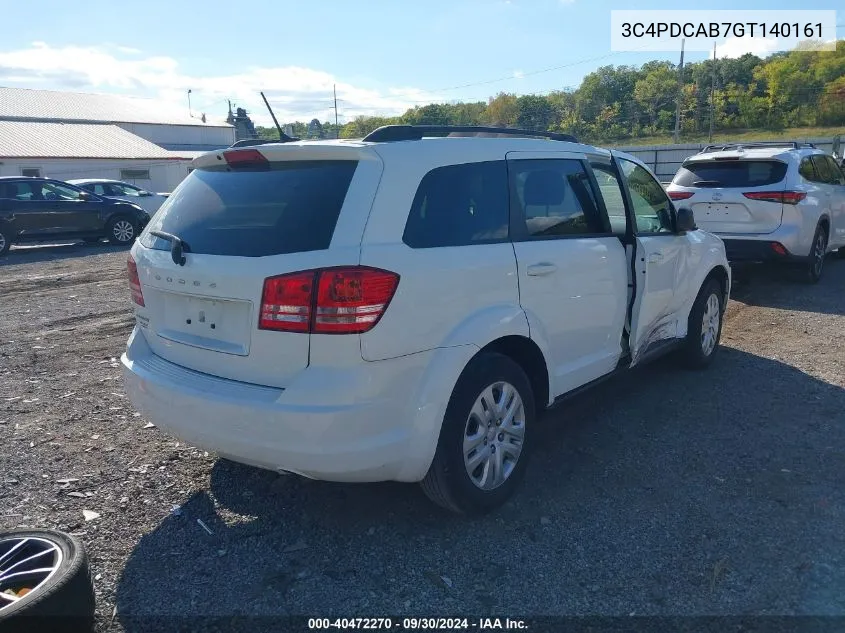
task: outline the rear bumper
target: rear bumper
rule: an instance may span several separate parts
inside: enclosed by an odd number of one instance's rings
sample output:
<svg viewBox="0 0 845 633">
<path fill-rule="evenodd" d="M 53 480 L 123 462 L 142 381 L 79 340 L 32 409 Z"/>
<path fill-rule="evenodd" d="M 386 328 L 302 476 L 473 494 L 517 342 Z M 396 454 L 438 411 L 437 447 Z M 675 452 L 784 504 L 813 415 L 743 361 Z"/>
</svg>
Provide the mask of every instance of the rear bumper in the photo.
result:
<svg viewBox="0 0 845 633">
<path fill-rule="evenodd" d="M 722 238 L 725 244 L 726 254 L 729 262 L 796 262 L 805 260 L 806 256 L 799 256 L 789 252 L 782 243 L 772 240 L 755 240 Z"/>
<path fill-rule="evenodd" d="M 419 410 L 415 395 L 434 352 L 423 352 L 385 361 L 365 362 L 348 367 L 310 367 L 302 371 L 286 389 L 266 387 L 218 378 L 170 363 L 152 353 L 142 333 L 136 328 L 121 359 L 127 393 L 133 405 L 146 419 L 183 440 L 239 462 L 273 470 L 291 472 L 312 478 L 335 481 L 362 482 L 391 480 L 420 481 L 429 467 L 443 417 L 430 416 L 424 426 L 414 410 Z M 449 394 L 431 394 L 433 402 L 448 400 Z"/>
</svg>

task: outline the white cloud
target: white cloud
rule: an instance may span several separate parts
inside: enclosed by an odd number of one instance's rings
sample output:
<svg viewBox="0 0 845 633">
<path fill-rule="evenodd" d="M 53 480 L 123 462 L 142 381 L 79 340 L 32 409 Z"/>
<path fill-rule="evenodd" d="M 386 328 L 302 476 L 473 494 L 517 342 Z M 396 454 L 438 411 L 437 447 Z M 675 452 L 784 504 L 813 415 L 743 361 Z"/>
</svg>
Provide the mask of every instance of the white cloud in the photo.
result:
<svg viewBox="0 0 845 633">
<path fill-rule="evenodd" d="M 523 79 L 524 77 L 524 71 L 523 71 L 519 69 L 513 71 L 513 78 L 518 79 Z"/>
<path fill-rule="evenodd" d="M 280 121 L 309 120 L 316 117 L 322 120 L 334 120 L 332 87 L 336 84 L 339 111 L 343 122 L 359 115 L 396 115 L 415 105 L 443 99 L 419 89 L 398 87 L 379 91 L 342 82 L 329 73 L 315 69 L 291 66 L 277 67 L 254 66 L 234 75 L 197 76 L 184 73 L 175 59 L 164 56 L 141 56 L 134 49 L 75 46 L 53 47 L 43 42 L 33 42 L 28 49 L 0 51 L 0 85 L 21 85 L 25 87 L 126 94 L 160 99 L 169 107 L 187 109 L 187 90 L 192 89 L 191 99 L 194 113 L 205 112 L 211 120 L 219 120 L 226 116 L 226 98 L 248 111 L 255 122 L 261 125 L 273 125 L 259 92 L 264 91 Z"/>
<path fill-rule="evenodd" d="M 778 50 L 779 46 L 777 39 L 767 38 L 743 38 L 731 37 L 721 44 L 717 44 L 716 51 L 718 58 L 738 58 L 748 53 L 751 53 L 760 57 L 764 57 Z M 710 56 L 711 60 L 713 54 L 711 50 Z"/>
</svg>

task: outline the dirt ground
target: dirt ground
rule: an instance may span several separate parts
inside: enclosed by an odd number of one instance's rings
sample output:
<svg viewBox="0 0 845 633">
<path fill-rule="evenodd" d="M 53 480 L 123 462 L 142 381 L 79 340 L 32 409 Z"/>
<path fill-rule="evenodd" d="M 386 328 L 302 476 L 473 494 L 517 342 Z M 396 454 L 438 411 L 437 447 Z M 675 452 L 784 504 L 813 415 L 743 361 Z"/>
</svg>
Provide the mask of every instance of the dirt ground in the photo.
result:
<svg viewBox="0 0 845 633">
<path fill-rule="evenodd" d="M 97 590 L 98 631 L 145 631 L 157 620 L 175 622 L 202 615 L 357 616 L 469 613 L 507 616 L 547 614 L 658 615 L 845 614 L 845 342 L 845 260 L 830 259 L 823 282 L 815 286 L 784 280 L 772 272 L 748 271 L 738 279 L 727 315 L 719 358 L 706 373 L 685 372 L 665 361 L 609 382 L 546 417 L 525 485 L 513 501 L 494 515 L 472 520 L 449 516 L 428 503 L 415 485 L 343 485 L 308 481 L 232 464 L 162 433 L 133 412 L 123 392 L 119 359 L 134 321 L 125 276 L 126 251 L 105 245 L 14 248 L 0 266 L 0 530 L 26 526 L 56 528 L 80 535 L 88 550 Z M 86 521 L 83 509 L 100 515 Z"/>
</svg>

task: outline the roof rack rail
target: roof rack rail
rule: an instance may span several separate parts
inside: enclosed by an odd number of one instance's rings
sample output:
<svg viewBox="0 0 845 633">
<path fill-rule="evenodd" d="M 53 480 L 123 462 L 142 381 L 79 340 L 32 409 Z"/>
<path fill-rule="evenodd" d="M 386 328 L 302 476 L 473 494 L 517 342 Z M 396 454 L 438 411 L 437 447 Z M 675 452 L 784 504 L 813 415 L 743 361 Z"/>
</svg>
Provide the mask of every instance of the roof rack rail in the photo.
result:
<svg viewBox="0 0 845 633">
<path fill-rule="evenodd" d="M 578 143 L 577 139 L 572 135 L 543 131 L 523 130 L 525 129 L 475 126 L 409 125 L 389 125 L 380 127 L 363 138 L 367 142 L 390 142 L 414 140 L 420 140 L 425 137 L 447 136 L 457 134 L 470 136 L 486 134 L 495 135 L 525 137 L 539 137 L 557 141 L 573 142 Z"/>
<path fill-rule="evenodd" d="M 781 147 L 787 147 L 795 149 L 808 148 L 816 148 L 812 143 L 802 143 L 794 141 L 776 141 L 772 142 L 757 142 L 717 144 L 707 146 L 700 152 L 705 153 L 721 151 L 725 151 L 729 149 L 763 148 L 770 147 L 774 148 Z"/>
</svg>

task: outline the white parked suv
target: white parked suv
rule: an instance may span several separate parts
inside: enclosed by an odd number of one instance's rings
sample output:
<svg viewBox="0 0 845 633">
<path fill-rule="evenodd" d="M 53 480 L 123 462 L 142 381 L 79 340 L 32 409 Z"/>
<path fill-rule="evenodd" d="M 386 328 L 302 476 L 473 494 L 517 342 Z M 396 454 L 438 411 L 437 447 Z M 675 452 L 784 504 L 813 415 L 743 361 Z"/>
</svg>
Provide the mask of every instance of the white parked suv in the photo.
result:
<svg viewBox="0 0 845 633">
<path fill-rule="evenodd" d="M 526 138 L 522 131 L 495 129 L 498 138 L 450 137 L 489 129 L 389 125 L 358 141 L 289 142 L 230 149 L 198 157 L 188 178 L 175 190 L 133 246 L 128 264 L 137 322 L 122 360 L 128 393 L 134 406 L 153 423 L 185 440 L 236 461 L 322 480 L 419 482 L 434 501 L 457 512 L 483 512 L 505 501 L 524 475 L 539 412 L 589 384 L 672 350 L 694 367 L 708 366 L 717 350 L 731 280 L 722 240 L 696 228 L 690 211 L 676 209 L 650 171 L 634 157 L 581 144 L 570 137 Z"/>
<path fill-rule="evenodd" d="M 839 248 L 839 256 L 845 255 L 845 175 L 832 156 L 808 144 L 775 142 L 707 146 L 702 152 L 686 159 L 667 190 L 671 198 L 691 208 L 700 227 L 714 233 L 724 240 L 730 261 L 775 261 L 799 265 L 806 273 L 808 280 L 815 282 L 821 278 L 826 254 Z"/>
</svg>

